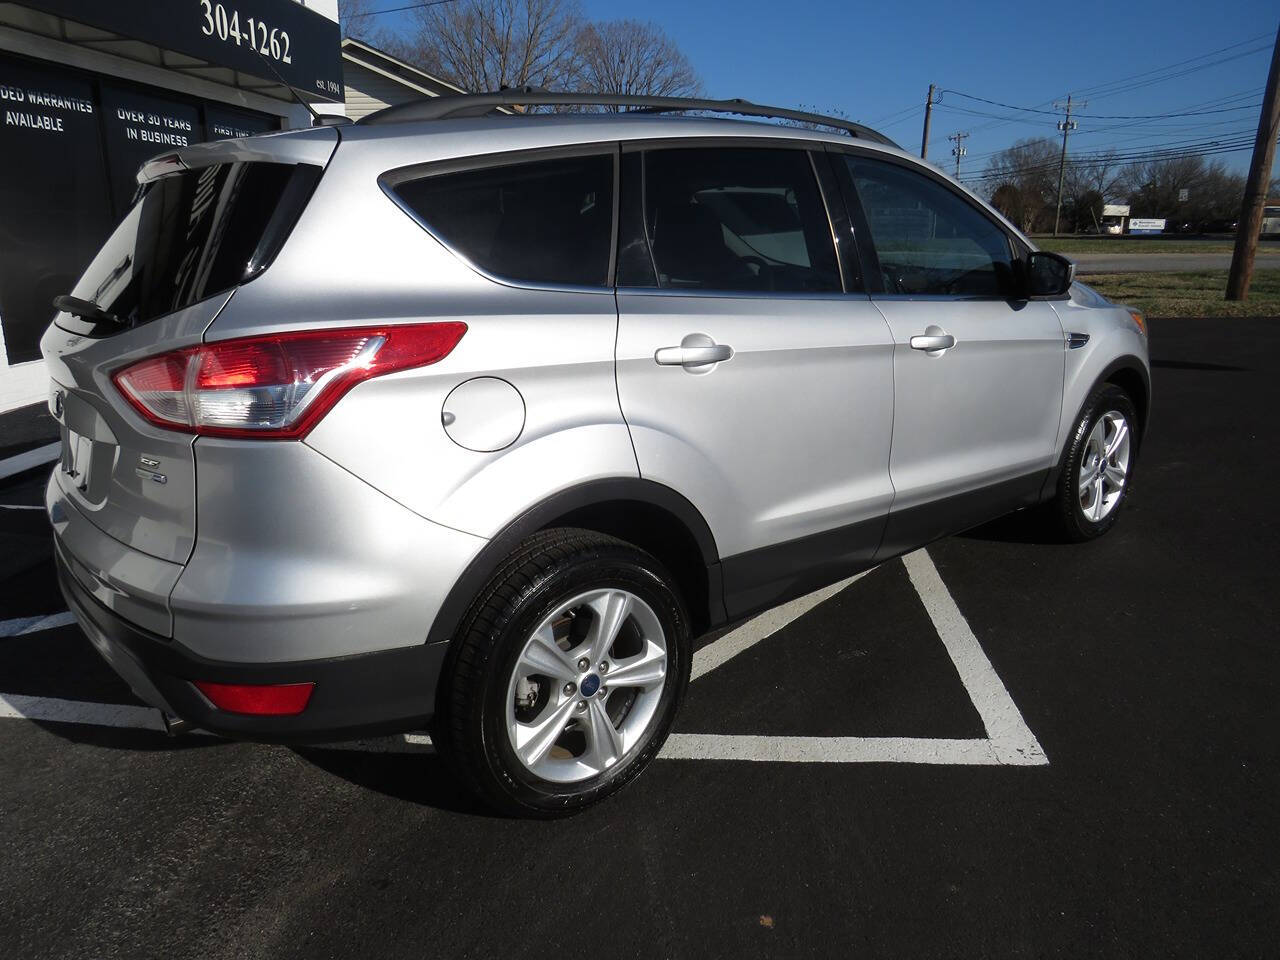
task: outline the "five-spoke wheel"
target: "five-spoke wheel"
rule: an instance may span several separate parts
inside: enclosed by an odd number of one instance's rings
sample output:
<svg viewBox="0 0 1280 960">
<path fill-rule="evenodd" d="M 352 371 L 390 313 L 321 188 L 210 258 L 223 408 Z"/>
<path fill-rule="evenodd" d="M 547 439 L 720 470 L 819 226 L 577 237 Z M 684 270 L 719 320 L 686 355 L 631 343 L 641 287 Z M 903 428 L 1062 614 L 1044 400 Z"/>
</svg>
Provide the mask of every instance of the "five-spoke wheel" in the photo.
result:
<svg viewBox="0 0 1280 960">
<path fill-rule="evenodd" d="M 1079 473 L 1080 506 L 1086 518 L 1095 523 L 1101 521 L 1112 512 L 1121 499 L 1129 472 L 1131 445 L 1131 431 L 1126 417 L 1118 411 L 1110 410 L 1098 418 L 1088 436 L 1084 458 Z"/>
<path fill-rule="evenodd" d="M 520 815 L 555 816 L 571 813 L 620 789 L 659 753 L 689 676 L 689 628 L 683 604 L 668 572 L 650 554 L 614 538 L 582 530 L 560 529 L 539 533 L 523 543 L 482 590 L 450 652 L 437 709 L 435 740 L 458 774 L 493 808 Z"/>
<path fill-rule="evenodd" d="M 507 701 L 507 730 L 514 753 L 529 771 L 545 780 L 563 783 L 578 782 L 604 773 L 641 741 L 654 716 L 667 678 L 668 657 L 666 638 L 659 618 L 643 599 L 624 589 L 602 589 L 583 593 L 562 604 L 541 622 L 526 642 L 510 677 Z"/>
<path fill-rule="evenodd" d="M 1104 383 L 1093 392 L 1078 415 L 1064 455 L 1055 500 L 1047 506 L 1047 514 L 1059 536 L 1072 541 L 1084 541 L 1100 536 L 1114 524 L 1130 488 L 1134 462 L 1138 449 L 1140 421 L 1132 400 L 1126 392 L 1114 384 Z"/>
</svg>

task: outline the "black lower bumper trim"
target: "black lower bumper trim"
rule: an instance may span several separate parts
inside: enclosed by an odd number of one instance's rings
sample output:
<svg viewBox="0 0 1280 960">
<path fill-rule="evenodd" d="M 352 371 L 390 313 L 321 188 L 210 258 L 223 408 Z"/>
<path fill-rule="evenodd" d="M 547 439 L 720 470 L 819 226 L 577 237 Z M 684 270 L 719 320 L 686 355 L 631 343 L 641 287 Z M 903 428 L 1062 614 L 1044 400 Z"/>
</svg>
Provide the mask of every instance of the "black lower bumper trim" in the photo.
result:
<svg viewBox="0 0 1280 960">
<path fill-rule="evenodd" d="M 150 634 L 125 621 L 94 598 L 73 578 L 59 548 L 56 552 L 59 586 L 77 620 L 97 649 L 143 700 L 204 730 L 235 739 L 286 743 L 325 742 L 423 729 L 433 714 L 436 688 L 448 644 L 436 643 L 338 658 L 281 663 L 247 664 L 208 660 L 184 648 L 178 642 Z M 228 713 L 214 708 L 192 684 L 195 679 L 223 683 L 264 684 L 313 682 L 316 686 L 306 710 L 297 716 L 267 717 Z"/>
</svg>

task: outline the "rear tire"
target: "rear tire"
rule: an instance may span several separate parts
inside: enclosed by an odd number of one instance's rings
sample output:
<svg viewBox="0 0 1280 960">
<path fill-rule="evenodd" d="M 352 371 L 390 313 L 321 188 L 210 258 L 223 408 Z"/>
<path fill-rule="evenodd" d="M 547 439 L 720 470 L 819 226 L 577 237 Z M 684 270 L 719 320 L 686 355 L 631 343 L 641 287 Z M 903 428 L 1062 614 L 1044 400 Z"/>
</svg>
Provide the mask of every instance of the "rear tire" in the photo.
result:
<svg viewBox="0 0 1280 960">
<path fill-rule="evenodd" d="M 669 574 L 656 559 L 631 544 L 586 530 L 559 529 L 538 533 L 521 544 L 481 591 L 464 620 L 442 676 L 435 736 L 436 744 L 463 783 L 488 806 L 507 815 L 546 818 L 570 815 L 623 789 L 658 754 L 688 683 L 690 660 L 689 620 Z"/>
<path fill-rule="evenodd" d="M 1128 494 L 1139 443 L 1137 411 L 1131 398 L 1121 388 L 1109 383 L 1098 387 L 1088 399 L 1071 433 L 1053 501 L 1047 505 L 1046 516 L 1056 534 L 1070 542 L 1082 542 L 1098 538 L 1114 527 Z"/>
</svg>

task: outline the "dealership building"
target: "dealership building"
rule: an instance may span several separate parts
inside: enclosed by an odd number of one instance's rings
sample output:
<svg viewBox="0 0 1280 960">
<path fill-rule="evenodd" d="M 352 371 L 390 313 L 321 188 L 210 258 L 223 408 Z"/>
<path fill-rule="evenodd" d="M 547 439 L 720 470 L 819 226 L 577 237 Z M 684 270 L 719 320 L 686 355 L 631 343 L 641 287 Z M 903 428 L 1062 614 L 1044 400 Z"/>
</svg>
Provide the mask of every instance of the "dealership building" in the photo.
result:
<svg viewBox="0 0 1280 960">
<path fill-rule="evenodd" d="M 20 3 L 0 2 L 0 205 L 0 412 L 44 400 L 48 382 L 39 353 L 39 338 L 53 316 L 52 298 L 67 292 L 133 199 L 138 165 L 167 148 L 310 124 L 299 96 L 323 114 L 344 112 L 343 66 L 336 0 L 26 0 Z"/>
</svg>

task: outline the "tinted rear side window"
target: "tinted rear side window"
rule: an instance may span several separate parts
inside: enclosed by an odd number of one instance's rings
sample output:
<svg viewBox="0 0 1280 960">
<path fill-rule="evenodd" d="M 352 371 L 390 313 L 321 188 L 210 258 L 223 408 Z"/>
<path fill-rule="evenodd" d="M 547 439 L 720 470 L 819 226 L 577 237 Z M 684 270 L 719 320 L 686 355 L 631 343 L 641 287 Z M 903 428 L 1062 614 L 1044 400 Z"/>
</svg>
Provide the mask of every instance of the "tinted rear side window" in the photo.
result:
<svg viewBox="0 0 1280 960">
<path fill-rule="evenodd" d="M 319 167 L 255 162 L 236 162 L 208 166 L 161 178 L 148 184 L 75 287 L 74 295 L 92 302 L 134 325 L 174 312 L 252 278 L 268 265 L 299 215 L 319 176 Z M 109 331 L 75 330 L 92 335 L 124 329 L 113 325 Z M 63 322 L 77 327 L 84 323 L 73 319 Z"/>
<path fill-rule="evenodd" d="M 522 162 L 407 180 L 396 185 L 393 192 L 447 245 L 484 271 L 511 280 L 560 285 L 601 287 L 609 285 L 613 223 L 614 157 L 613 153 Z"/>
<path fill-rule="evenodd" d="M 808 154 L 800 149 L 732 148 L 665 149 L 645 152 L 641 183 L 636 185 L 634 172 L 628 182 L 629 201 L 639 188 L 643 203 L 624 202 L 624 225 L 621 239 L 620 285 L 653 285 L 653 267 L 662 288 L 778 292 L 837 292 L 842 290 L 830 225 Z M 638 230 L 647 241 L 653 261 L 632 252 L 643 246 L 630 238 Z M 642 211 L 643 224 L 634 223 Z"/>
</svg>

